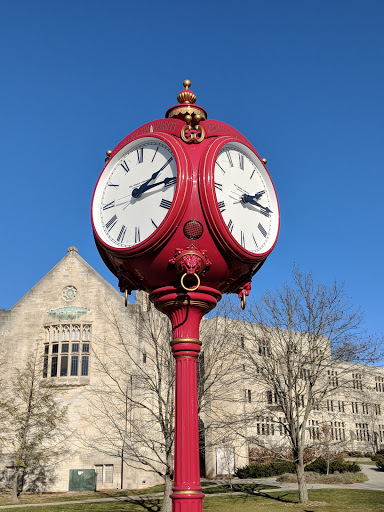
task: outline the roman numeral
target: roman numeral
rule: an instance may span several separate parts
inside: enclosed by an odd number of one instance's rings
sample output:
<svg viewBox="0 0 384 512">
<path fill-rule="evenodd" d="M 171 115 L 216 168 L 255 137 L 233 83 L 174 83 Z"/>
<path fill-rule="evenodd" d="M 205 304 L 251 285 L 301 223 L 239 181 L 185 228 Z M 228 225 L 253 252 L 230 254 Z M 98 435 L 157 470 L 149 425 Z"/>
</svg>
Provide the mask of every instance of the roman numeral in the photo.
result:
<svg viewBox="0 0 384 512">
<path fill-rule="evenodd" d="M 241 244 L 245 249 L 245 237 L 243 231 L 239 232 L 241 233 Z"/>
<path fill-rule="evenodd" d="M 162 199 L 160 203 L 160 207 L 167 209 L 169 209 L 170 208 L 172 203 L 170 203 L 172 202 L 164 199 Z"/>
<path fill-rule="evenodd" d="M 155 229 L 158 227 L 155 222 L 154 222 L 152 218 L 151 217 L 151 221 Z"/>
<path fill-rule="evenodd" d="M 117 238 L 118 243 L 119 242 L 123 242 L 126 232 L 127 227 L 123 225 L 121 229 Z"/>
<path fill-rule="evenodd" d="M 218 205 L 221 212 L 222 214 L 225 210 L 225 202 L 223 201 L 219 202 L 218 201 Z"/>
<path fill-rule="evenodd" d="M 158 151 L 159 147 L 157 147 L 151 162 L 153 162 Z"/>
<path fill-rule="evenodd" d="M 140 241 L 140 232 L 139 227 L 135 227 L 135 243 L 141 242 Z"/>
<path fill-rule="evenodd" d="M 138 164 L 143 163 L 143 148 L 140 148 L 138 149 L 137 150 Z"/>
<path fill-rule="evenodd" d="M 216 165 L 220 168 L 223 173 L 224 175 L 225 173 L 225 171 L 217 161 L 216 160 Z"/>
<path fill-rule="evenodd" d="M 229 151 L 227 151 L 229 150 L 225 151 L 229 162 L 230 166 L 233 167 L 233 162 Z"/>
<path fill-rule="evenodd" d="M 229 230 L 230 230 L 231 234 L 233 232 L 233 228 L 234 226 L 232 220 L 230 219 L 227 225 Z"/>
<path fill-rule="evenodd" d="M 239 154 L 239 165 L 240 169 L 244 170 L 244 157 L 243 155 L 239 153 L 238 156 Z"/>
<path fill-rule="evenodd" d="M 164 184 L 166 187 L 171 186 L 176 184 L 177 180 L 177 178 L 175 177 L 173 178 L 168 178 L 166 182 Z"/>
<path fill-rule="evenodd" d="M 124 159 L 121 163 L 121 165 L 125 171 L 126 172 L 128 173 L 129 172 L 129 168 L 126 162 L 125 161 Z"/>
<path fill-rule="evenodd" d="M 113 187 L 118 188 L 119 186 L 119 184 L 115 184 L 109 183 L 107 185 L 111 187 Z"/>
<path fill-rule="evenodd" d="M 258 247 L 258 245 L 255 238 L 253 233 L 252 232 L 252 237 L 255 245 L 256 247 L 257 249 Z"/>
<path fill-rule="evenodd" d="M 104 205 L 103 206 L 103 210 L 106 210 L 115 206 L 115 202 L 114 200 L 109 203 Z"/>
<path fill-rule="evenodd" d="M 216 181 L 215 183 L 215 188 L 216 188 L 221 191 L 222 191 L 222 184 L 217 183 Z"/>
<path fill-rule="evenodd" d="M 105 225 L 108 231 L 109 231 L 114 227 L 117 222 L 117 217 L 115 214 Z"/>
<path fill-rule="evenodd" d="M 272 211 L 268 209 L 270 208 L 262 208 L 260 211 L 261 214 L 267 217 L 269 217 L 271 212 Z"/>
<path fill-rule="evenodd" d="M 258 226 L 259 231 L 261 232 L 264 237 L 268 236 L 267 235 L 267 232 L 264 227 L 263 227 L 261 223 L 259 223 Z"/>
</svg>

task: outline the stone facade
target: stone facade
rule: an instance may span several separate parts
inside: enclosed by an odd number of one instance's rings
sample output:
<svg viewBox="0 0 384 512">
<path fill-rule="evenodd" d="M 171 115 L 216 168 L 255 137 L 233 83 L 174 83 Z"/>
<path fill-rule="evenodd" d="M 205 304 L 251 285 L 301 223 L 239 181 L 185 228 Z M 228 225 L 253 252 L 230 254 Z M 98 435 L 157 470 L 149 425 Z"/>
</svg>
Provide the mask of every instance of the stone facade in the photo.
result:
<svg viewBox="0 0 384 512">
<path fill-rule="evenodd" d="M 4 360 L 3 379 L 10 382 L 16 368 L 23 369 L 30 353 L 37 348 L 41 357 L 41 371 L 44 378 L 54 383 L 60 403 L 68 405 L 68 445 L 66 452 L 52 468 L 53 483 L 45 491 L 68 491 L 70 470 L 96 469 L 98 476 L 98 488 L 143 488 L 161 482 L 161 478 L 139 466 L 134 467 L 125 466 L 123 477 L 119 458 L 85 445 L 84 440 L 92 437 L 95 428 L 88 398 L 91 392 L 103 383 L 99 369 L 95 363 L 103 359 L 104 350 L 120 341 L 111 334 L 111 321 L 105 310 L 111 311 L 129 332 L 138 358 L 147 358 L 145 347 L 140 346 L 140 330 L 137 326 L 139 312 L 148 309 L 147 296 L 138 292 L 136 303 L 125 308 L 123 296 L 81 258 L 75 247 L 69 247 L 67 255 L 9 310 L 0 310 L 0 337 Z M 349 392 L 339 389 L 311 415 L 307 436 L 309 443 L 317 439 L 320 426 L 326 423 L 330 426 L 333 441 L 342 441 L 345 448 L 351 450 L 370 451 L 384 447 L 384 369 L 362 367 L 362 372 L 354 371 Z M 205 473 L 209 476 L 231 472 L 237 467 L 248 463 L 252 436 L 262 436 L 278 446 L 285 434 L 280 424 L 268 420 L 268 409 L 275 418 L 278 411 L 267 388 L 250 389 L 243 376 L 244 363 L 240 358 L 238 364 L 231 369 L 238 374 L 223 406 L 227 415 L 242 416 L 257 401 L 264 413 L 249 430 L 249 435 L 240 439 L 223 431 L 223 435 L 210 435 L 212 439 L 205 439 Z M 12 463 L 3 456 L 0 461 L 0 470 L 6 474 Z M 209 416 L 202 414 L 201 422 L 209 423 Z M 241 348 L 242 340 L 233 340 Z M 328 378 L 338 378 L 335 374 Z"/>
</svg>

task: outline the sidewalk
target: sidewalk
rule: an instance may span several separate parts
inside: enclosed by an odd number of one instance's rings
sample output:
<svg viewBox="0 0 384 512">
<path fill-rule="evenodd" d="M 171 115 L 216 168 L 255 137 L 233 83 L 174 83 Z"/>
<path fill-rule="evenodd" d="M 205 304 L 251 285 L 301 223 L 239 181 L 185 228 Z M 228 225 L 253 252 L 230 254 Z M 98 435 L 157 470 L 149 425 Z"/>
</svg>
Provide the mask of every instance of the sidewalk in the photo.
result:
<svg viewBox="0 0 384 512">
<path fill-rule="evenodd" d="M 384 491 L 384 472 L 378 471 L 375 465 L 361 465 L 362 470 L 369 478 L 368 482 L 345 485 L 327 484 L 308 484 L 308 490 L 317 489 L 336 488 L 369 490 Z M 83 500 L 55 502 L 32 504 L 26 504 L 8 505 L 0 506 L 0 509 L 16 509 L 23 508 L 25 509 L 37 507 L 62 506 L 74 504 L 97 503 L 104 502 L 133 501 L 150 500 L 162 498 L 162 493 L 156 493 L 156 494 L 110 498 L 104 498 Z M 276 492 L 284 490 L 297 490 L 297 483 L 287 483 L 277 482 L 273 476 L 269 478 L 255 479 L 244 479 L 232 478 L 232 484 L 239 484 L 254 483 L 277 486 L 280 488 L 260 490 L 260 493 L 267 493 Z M 227 493 L 207 494 L 205 499 L 216 496 L 237 495 L 246 494 L 239 492 Z M 225 480 L 215 480 L 218 485 L 228 482 Z"/>
</svg>

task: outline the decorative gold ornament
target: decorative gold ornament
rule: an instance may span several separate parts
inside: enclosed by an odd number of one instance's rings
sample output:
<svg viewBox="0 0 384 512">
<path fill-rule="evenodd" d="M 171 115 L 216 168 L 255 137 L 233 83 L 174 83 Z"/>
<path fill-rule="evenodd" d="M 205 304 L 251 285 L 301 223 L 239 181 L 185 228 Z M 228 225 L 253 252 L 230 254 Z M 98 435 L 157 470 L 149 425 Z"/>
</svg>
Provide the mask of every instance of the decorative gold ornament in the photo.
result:
<svg viewBox="0 0 384 512">
<path fill-rule="evenodd" d="M 267 162 L 267 159 L 266 158 L 262 158 L 261 160 L 266 166 Z"/>
<path fill-rule="evenodd" d="M 199 288 L 200 284 L 200 278 L 197 273 L 192 274 L 192 275 L 196 277 L 197 283 L 194 287 L 189 288 L 184 285 L 184 280 L 186 276 L 191 275 L 191 274 L 186 273 L 185 272 L 181 278 L 181 279 L 180 283 L 184 290 L 191 292 L 195 291 Z"/>
<path fill-rule="evenodd" d="M 106 153 L 105 162 L 106 162 L 111 158 L 110 154 L 111 156 L 112 152 L 111 150 L 107 150 Z"/>
<path fill-rule="evenodd" d="M 191 82 L 190 80 L 184 80 L 183 84 L 185 88 L 183 91 L 181 91 L 177 97 L 178 102 L 181 103 L 191 103 L 191 104 L 195 103 L 196 99 L 196 98 L 195 94 L 191 91 L 189 89 Z"/>
<path fill-rule="evenodd" d="M 173 118 L 184 119 L 184 115 L 188 114 L 192 116 L 192 120 L 187 122 L 193 126 L 198 124 L 202 120 L 207 120 L 207 114 L 204 109 L 195 105 L 194 104 L 196 100 L 196 96 L 189 88 L 191 84 L 191 80 L 184 80 L 183 84 L 185 89 L 180 92 L 177 98 L 179 104 L 172 107 L 167 111 L 165 117 L 168 118 Z"/>
<path fill-rule="evenodd" d="M 193 128 L 191 125 L 187 125 L 182 128 L 181 133 L 181 137 L 183 141 L 189 144 L 192 143 L 199 143 L 203 141 L 205 137 L 205 131 L 203 127 L 199 125 L 197 125 Z"/>
<path fill-rule="evenodd" d="M 203 343 L 199 340 L 195 338 L 176 338 L 170 342 L 170 346 L 173 346 L 177 344 L 184 343 L 189 343 L 196 344 L 201 346 L 202 344 Z"/>
</svg>

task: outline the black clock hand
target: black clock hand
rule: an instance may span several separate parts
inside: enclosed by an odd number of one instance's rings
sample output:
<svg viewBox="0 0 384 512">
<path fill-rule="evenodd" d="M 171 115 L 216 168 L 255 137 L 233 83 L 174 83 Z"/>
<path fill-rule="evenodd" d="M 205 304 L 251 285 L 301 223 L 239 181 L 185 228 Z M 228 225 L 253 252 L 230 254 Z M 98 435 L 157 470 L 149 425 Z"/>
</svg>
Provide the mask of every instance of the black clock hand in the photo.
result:
<svg viewBox="0 0 384 512">
<path fill-rule="evenodd" d="M 258 207 L 265 213 L 269 214 L 273 212 L 269 209 L 270 208 L 264 206 L 259 203 L 256 199 L 258 199 L 264 194 L 264 190 L 252 196 L 248 195 L 249 194 L 244 194 L 241 199 L 245 203 L 249 203 Z"/>
<path fill-rule="evenodd" d="M 152 174 L 151 178 L 150 178 L 142 184 L 141 184 L 139 188 L 137 188 L 133 189 L 132 193 L 132 197 L 134 198 L 138 198 L 144 192 L 149 189 L 153 187 L 153 185 L 149 185 L 149 183 L 155 179 L 159 174 L 173 159 L 173 157 L 170 157 L 167 162 L 163 165 L 163 167 L 156 172 Z"/>
<path fill-rule="evenodd" d="M 170 178 L 165 178 L 164 180 L 157 183 L 152 184 L 148 184 L 145 189 L 145 191 L 149 190 L 155 187 L 159 186 L 163 184 L 166 186 L 168 186 L 173 183 L 176 183 L 176 178 L 174 177 L 168 177 Z M 132 194 L 133 196 L 133 191 Z"/>
</svg>

